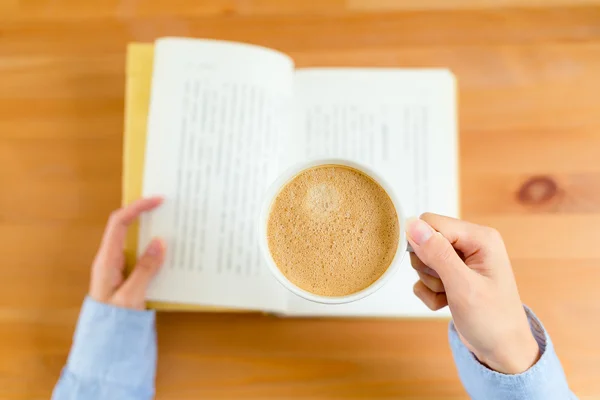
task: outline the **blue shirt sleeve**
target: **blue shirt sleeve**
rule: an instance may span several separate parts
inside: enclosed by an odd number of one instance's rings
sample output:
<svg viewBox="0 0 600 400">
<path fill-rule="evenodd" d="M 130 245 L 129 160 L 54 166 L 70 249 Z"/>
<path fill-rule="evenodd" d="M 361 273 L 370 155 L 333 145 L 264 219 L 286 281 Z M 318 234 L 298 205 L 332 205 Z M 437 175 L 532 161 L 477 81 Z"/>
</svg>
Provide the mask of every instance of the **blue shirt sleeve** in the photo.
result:
<svg viewBox="0 0 600 400">
<path fill-rule="evenodd" d="M 74 337 L 73 344 L 67 363 L 53 393 L 53 400 L 73 400 L 77 399 L 96 400 L 112 399 L 135 400 L 153 399 L 156 368 L 156 352 L 155 312 L 130 310 L 99 303 L 88 297 L 84 302 Z M 540 322 L 530 310 L 526 308 L 530 326 L 542 353 L 540 360 L 528 370 L 519 375 L 506 375 L 493 371 L 482 365 L 462 343 L 452 323 L 449 330 L 449 339 L 461 381 L 473 400 L 567 400 L 576 399 L 575 395 L 570 391 L 562 368 L 549 337 Z"/>
<path fill-rule="evenodd" d="M 576 396 L 570 391 L 564 372 L 548 335 L 540 322 L 530 309 L 525 307 L 531 330 L 540 348 L 542 354 L 538 362 L 525 372 L 515 375 L 507 375 L 491 370 L 479 362 L 476 358 L 464 345 L 460 339 L 453 323 L 450 324 L 449 333 L 449 340 L 460 378 L 467 392 L 473 400 L 576 400 Z"/>
<path fill-rule="evenodd" d="M 73 400 L 77 399 L 96 400 L 113 399 L 134 400 L 145 400 L 153 398 L 157 355 L 155 325 L 155 313 L 151 311 L 140 311 L 126 309 L 104 304 L 87 297 L 83 304 L 75 333 L 71 350 L 67 363 L 53 392 L 52 400 Z"/>
</svg>

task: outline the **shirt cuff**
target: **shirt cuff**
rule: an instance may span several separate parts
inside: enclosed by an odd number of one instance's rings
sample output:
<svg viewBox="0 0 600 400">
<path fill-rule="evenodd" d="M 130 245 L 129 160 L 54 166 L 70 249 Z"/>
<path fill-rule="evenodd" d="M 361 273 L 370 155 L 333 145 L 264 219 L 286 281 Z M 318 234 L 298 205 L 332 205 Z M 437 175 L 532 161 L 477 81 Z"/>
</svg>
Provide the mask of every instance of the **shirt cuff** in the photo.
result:
<svg viewBox="0 0 600 400">
<path fill-rule="evenodd" d="M 450 323 L 449 338 L 451 347 L 462 383 L 473 400 L 519 400 L 523 399 L 532 400 L 563 400 L 573 398 L 569 389 L 565 375 L 550 338 L 541 323 L 529 308 L 524 307 L 527 315 L 531 330 L 540 348 L 541 357 L 531 368 L 521 374 L 511 375 L 504 374 L 491 370 L 479 362 L 476 358 L 464 345 L 460 339 L 453 323 Z"/>
<path fill-rule="evenodd" d="M 156 346 L 155 315 L 154 311 L 143 311 L 126 309 L 98 302 L 88 296 L 84 301 L 75 333 L 71 350 L 67 364 L 67 370 L 81 380 L 98 381 L 153 392 L 156 367 Z"/>
</svg>

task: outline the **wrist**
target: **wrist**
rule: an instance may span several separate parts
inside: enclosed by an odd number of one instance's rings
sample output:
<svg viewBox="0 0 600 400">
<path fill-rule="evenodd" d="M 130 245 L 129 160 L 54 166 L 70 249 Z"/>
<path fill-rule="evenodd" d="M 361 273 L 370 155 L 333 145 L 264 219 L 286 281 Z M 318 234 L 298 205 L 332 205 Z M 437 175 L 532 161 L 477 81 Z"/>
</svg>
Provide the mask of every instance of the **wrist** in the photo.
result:
<svg viewBox="0 0 600 400">
<path fill-rule="evenodd" d="M 523 373 L 533 366 L 539 360 L 541 353 L 538 344 L 530 331 L 519 339 L 498 348 L 491 355 L 480 358 L 480 361 L 493 370 L 497 372 L 509 375 L 514 375 Z"/>
</svg>

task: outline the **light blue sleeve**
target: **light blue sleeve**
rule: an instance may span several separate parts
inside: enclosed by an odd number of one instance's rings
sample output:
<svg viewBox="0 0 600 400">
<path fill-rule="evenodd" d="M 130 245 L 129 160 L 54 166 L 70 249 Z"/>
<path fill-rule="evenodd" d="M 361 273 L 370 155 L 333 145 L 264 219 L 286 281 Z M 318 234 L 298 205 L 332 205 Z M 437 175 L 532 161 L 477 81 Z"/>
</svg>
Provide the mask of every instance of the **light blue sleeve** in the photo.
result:
<svg viewBox="0 0 600 400">
<path fill-rule="evenodd" d="M 154 395 L 154 382 L 156 370 L 156 352 L 155 313 L 151 311 L 139 311 L 120 308 L 100 303 L 88 297 L 83 303 L 70 354 L 67 363 L 53 392 L 53 400 L 73 400 L 77 399 L 96 400 L 143 400 L 152 399 Z"/>
<path fill-rule="evenodd" d="M 479 362 L 475 357 L 462 343 L 453 324 L 450 324 L 449 335 L 450 343 L 461 381 L 467 392 L 473 400 L 577 400 L 576 396 L 570 391 L 564 372 L 548 335 L 540 322 L 530 309 L 525 307 L 531 330 L 540 348 L 542 354 L 537 363 L 528 370 L 520 374 L 514 375 L 507 375 L 491 370 Z"/>
</svg>

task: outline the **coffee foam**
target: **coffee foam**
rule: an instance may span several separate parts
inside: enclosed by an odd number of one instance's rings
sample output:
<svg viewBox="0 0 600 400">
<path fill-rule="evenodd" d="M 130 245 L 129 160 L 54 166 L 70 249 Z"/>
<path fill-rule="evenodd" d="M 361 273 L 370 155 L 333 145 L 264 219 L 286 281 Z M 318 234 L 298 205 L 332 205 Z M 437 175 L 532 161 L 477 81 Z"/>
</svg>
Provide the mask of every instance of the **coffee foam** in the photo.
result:
<svg viewBox="0 0 600 400">
<path fill-rule="evenodd" d="M 399 238 L 399 226 L 397 213 L 391 199 L 381 186 L 362 172 L 343 166 L 329 165 L 312 168 L 302 172 L 285 185 L 276 198 L 271 208 L 267 224 L 267 237 L 269 250 L 278 268 L 295 285 L 309 292 L 324 296 L 343 296 L 358 292 L 374 283 L 389 267 L 397 249 Z"/>
</svg>

